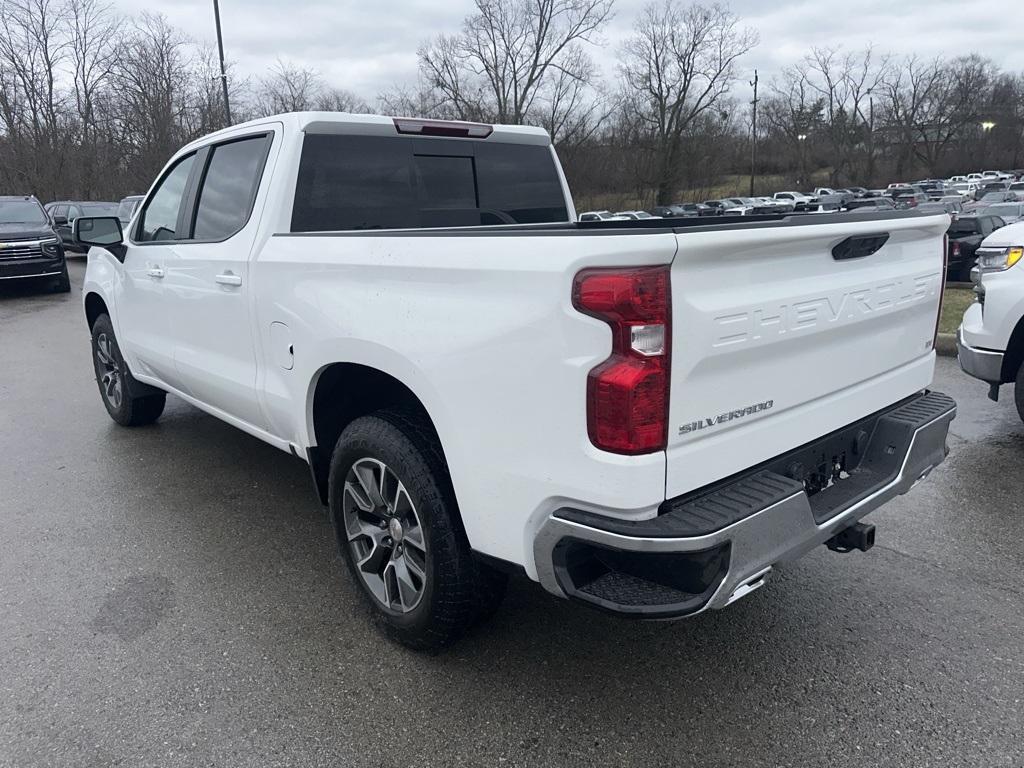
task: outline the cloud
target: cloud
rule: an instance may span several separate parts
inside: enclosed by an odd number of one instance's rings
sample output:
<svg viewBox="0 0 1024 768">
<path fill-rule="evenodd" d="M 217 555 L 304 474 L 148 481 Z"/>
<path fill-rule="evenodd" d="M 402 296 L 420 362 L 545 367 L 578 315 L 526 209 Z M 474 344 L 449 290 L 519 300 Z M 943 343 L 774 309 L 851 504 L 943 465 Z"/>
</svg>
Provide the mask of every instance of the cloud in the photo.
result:
<svg viewBox="0 0 1024 768">
<path fill-rule="evenodd" d="M 388 4 L 358 0 L 289 0 L 220 0 L 226 55 L 243 75 L 261 76 L 279 57 L 318 69 L 332 86 L 344 88 L 371 100 L 394 84 L 415 82 L 417 47 L 435 34 L 455 32 L 473 7 L 471 0 L 400 0 Z M 765 79 L 794 62 L 813 47 L 861 48 L 871 44 L 881 53 L 916 54 L 924 58 L 953 56 L 975 51 L 992 58 L 1003 68 L 1020 72 L 1024 67 L 1019 37 L 1024 21 L 1024 0 L 858 0 L 854 4 L 845 0 L 736 0 L 730 5 L 746 24 L 759 31 L 761 43 L 741 64 L 745 70 L 757 68 Z M 131 16 L 145 9 L 161 13 L 194 39 L 215 42 L 212 0 L 119 0 L 118 10 Z M 627 36 L 644 0 L 618 0 L 613 20 L 604 31 L 604 44 L 590 51 L 608 78 L 614 75 L 616 46 Z"/>
</svg>

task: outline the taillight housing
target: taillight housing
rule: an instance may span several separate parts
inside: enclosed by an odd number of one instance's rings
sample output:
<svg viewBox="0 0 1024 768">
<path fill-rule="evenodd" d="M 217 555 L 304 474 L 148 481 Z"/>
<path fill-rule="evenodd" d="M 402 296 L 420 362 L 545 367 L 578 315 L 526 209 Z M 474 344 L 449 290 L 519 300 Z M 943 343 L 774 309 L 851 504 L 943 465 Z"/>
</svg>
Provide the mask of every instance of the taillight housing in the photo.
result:
<svg viewBox="0 0 1024 768">
<path fill-rule="evenodd" d="M 670 270 L 667 266 L 585 269 L 575 276 L 572 299 L 574 307 L 581 312 L 602 320 L 610 326 L 612 334 L 612 351 L 607 359 L 590 371 L 587 383 L 587 423 L 590 440 L 599 449 L 615 453 L 633 455 L 664 450 L 667 445 L 671 335 L 671 301 Z"/>
</svg>

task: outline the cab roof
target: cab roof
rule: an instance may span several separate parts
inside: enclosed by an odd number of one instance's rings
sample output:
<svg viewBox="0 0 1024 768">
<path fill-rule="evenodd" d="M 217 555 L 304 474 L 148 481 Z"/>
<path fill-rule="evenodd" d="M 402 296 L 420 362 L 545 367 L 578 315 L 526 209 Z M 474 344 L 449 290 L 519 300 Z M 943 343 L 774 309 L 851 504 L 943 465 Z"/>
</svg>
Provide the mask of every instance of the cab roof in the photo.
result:
<svg viewBox="0 0 1024 768">
<path fill-rule="evenodd" d="M 222 137 L 227 138 L 253 128 L 270 127 L 276 123 L 282 125 L 288 133 L 347 134 L 393 136 L 462 138 L 507 143 L 550 145 L 551 139 L 544 129 L 532 126 L 494 124 L 336 112 L 308 111 L 278 114 L 249 121 L 214 132 L 192 142 L 184 148 L 205 144 Z"/>
</svg>

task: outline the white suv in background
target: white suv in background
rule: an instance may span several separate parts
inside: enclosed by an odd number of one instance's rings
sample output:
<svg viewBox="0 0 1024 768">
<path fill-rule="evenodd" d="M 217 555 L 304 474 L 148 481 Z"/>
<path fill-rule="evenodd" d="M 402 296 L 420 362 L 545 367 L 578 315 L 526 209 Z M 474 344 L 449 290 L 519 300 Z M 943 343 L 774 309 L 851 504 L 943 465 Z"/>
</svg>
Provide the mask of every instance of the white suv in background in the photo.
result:
<svg viewBox="0 0 1024 768">
<path fill-rule="evenodd" d="M 1020 265 L 1024 258 L 1024 221 L 998 229 L 984 239 L 977 251 L 978 265 L 972 273 L 978 300 L 967 309 L 958 332 L 958 354 L 961 367 L 967 373 L 990 384 L 989 398 L 997 400 L 1001 384 L 1015 383 L 1015 405 L 1024 420 L 1024 266 Z"/>
</svg>

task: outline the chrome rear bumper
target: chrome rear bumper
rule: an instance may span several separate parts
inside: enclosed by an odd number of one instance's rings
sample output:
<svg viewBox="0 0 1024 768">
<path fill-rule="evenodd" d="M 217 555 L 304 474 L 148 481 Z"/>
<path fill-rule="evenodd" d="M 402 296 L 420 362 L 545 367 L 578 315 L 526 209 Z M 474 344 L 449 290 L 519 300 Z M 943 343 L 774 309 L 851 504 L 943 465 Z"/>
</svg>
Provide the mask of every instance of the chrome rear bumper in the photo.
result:
<svg viewBox="0 0 1024 768">
<path fill-rule="evenodd" d="M 651 521 L 623 522 L 566 509 L 549 516 L 535 540 L 534 550 L 540 581 L 548 591 L 618 613 L 646 618 L 668 618 L 696 614 L 708 608 L 722 608 L 761 586 L 772 567 L 798 558 L 896 496 L 907 492 L 945 458 L 947 430 L 956 412 L 955 402 L 941 393 L 924 393 L 818 441 L 830 450 L 853 439 L 860 448 L 847 477 L 810 496 L 802 483 L 775 470 L 790 461 L 790 453 L 706 490 L 664 503 L 660 517 Z M 817 449 L 817 443 L 799 450 Z"/>
</svg>

